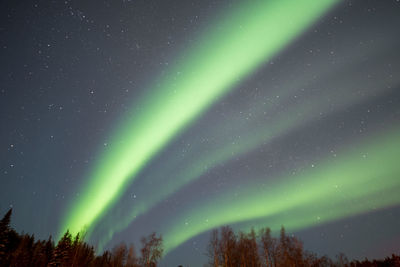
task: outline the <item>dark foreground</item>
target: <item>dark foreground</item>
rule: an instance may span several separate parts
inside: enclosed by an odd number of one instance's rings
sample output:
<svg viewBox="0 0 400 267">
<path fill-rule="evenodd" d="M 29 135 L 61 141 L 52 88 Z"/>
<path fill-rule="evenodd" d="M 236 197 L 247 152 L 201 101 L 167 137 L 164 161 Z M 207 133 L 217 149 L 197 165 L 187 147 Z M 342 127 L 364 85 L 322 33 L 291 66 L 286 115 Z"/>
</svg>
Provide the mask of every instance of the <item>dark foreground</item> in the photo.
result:
<svg viewBox="0 0 400 267">
<path fill-rule="evenodd" d="M 10 225 L 12 210 L 9 210 L 0 222 L 0 266 L 26 267 L 71 266 L 132 267 L 155 267 L 163 255 L 162 238 L 154 233 L 141 239 L 140 256 L 136 254 L 134 244 L 128 247 L 124 244 L 117 245 L 112 251 L 106 250 L 100 255 L 96 255 L 94 247 L 83 241 L 83 237 L 79 234 L 73 237 L 68 231 L 56 244 L 52 239 L 51 235 L 47 240 L 35 240 L 33 235 L 17 233 Z M 248 233 L 241 232 L 236 234 L 228 225 L 218 230 L 214 230 L 211 234 L 207 253 L 209 260 L 204 266 L 245 267 L 259 267 L 263 266 L 270 267 L 337 267 L 400 266 L 400 256 L 393 255 L 382 260 L 370 260 L 366 259 L 362 261 L 354 260 L 350 262 L 344 254 L 337 255 L 335 259 L 324 256 L 320 257 L 313 253 L 304 250 L 302 242 L 296 237 L 287 235 L 282 227 L 279 238 L 272 237 L 269 228 L 262 229 L 257 234 L 253 229 Z"/>
</svg>

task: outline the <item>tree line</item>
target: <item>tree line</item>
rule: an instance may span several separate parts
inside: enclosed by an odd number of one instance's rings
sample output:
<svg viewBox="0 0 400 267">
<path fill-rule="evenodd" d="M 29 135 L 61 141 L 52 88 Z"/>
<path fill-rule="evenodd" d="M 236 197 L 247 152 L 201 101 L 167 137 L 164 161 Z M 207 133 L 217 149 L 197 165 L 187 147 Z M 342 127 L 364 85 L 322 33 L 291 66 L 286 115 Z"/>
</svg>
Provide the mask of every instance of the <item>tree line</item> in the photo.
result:
<svg viewBox="0 0 400 267">
<path fill-rule="evenodd" d="M 227 267 L 319 267 L 385 267 L 400 266 L 400 256 L 393 254 L 390 258 L 388 257 L 383 260 L 371 260 L 366 259 L 362 261 L 354 260 L 350 262 L 343 253 L 338 254 L 334 260 L 326 256 L 319 257 L 314 253 L 305 250 L 300 239 L 292 235 L 287 235 L 283 226 L 282 227 L 278 238 L 272 237 L 270 228 L 264 228 L 257 232 L 252 228 L 248 233 L 240 231 L 237 235 L 230 226 L 224 226 L 219 229 L 213 230 L 208 244 L 207 255 L 209 259 L 209 266 L 218 267 L 222 266 Z"/>
<path fill-rule="evenodd" d="M 115 247 L 111 251 L 106 250 L 100 255 L 96 255 L 94 247 L 83 241 L 83 237 L 79 234 L 73 236 L 67 231 L 57 243 L 52 240 L 51 236 L 46 240 L 35 240 L 34 235 L 24 234 L 18 234 L 15 230 L 10 227 L 10 223 L 12 212 L 11 208 L 4 216 L 0 223 L 0 266 L 27 267 L 79 267 L 83 266 L 92 267 L 150 267 L 157 266 L 157 262 L 161 259 L 163 253 L 162 242 L 162 237 L 154 233 L 141 239 L 141 243 L 140 256 L 137 256 L 133 243 L 128 247 L 123 243 Z"/>
<path fill-rule="evenodd" d="M 0 222 L 0 266 L 25 267 L 79 267 L 84 266 L 92 267 L 96 266 L 105 267 L 155 267 L 163 255 L 162 237 L 154 233 L 141 239 L 141 247 L 137 256 L 134 244 L 127 246 L 124 242 L 110 250 L 106 250 L 100 255 L 96 255 L 94 247 L 83 241 L 83 237 L 79 234 L 73 236 L 67 231 L 56 244 L 50 236 L 47 240 L 35 240 L 34 235 L 17 233 L 10 225 L 12 210 L 10 209 Z M 270 228 L 264 228 L 257 232 L 253 229 L 248 232 L 240 232 L 236 234 L 231 227 L 225 226 L 212 231 L 206 253 L 210 262 L 204 266 L 223 267 L 341 267 L 400 266 L 400 256 L 393 255 L 382 260 L 371 260 L 366 259 L 362 261 L 354 260 L 350 262 L 344 254 L 339 254 L 334 261 L 326 256 L 320 257 L 311 252 L 304 250 L 302 242 L 294 236 L 286 234 L 284 227 L 282 227 L 278 238 L 272 237 Z"/>
</svg>

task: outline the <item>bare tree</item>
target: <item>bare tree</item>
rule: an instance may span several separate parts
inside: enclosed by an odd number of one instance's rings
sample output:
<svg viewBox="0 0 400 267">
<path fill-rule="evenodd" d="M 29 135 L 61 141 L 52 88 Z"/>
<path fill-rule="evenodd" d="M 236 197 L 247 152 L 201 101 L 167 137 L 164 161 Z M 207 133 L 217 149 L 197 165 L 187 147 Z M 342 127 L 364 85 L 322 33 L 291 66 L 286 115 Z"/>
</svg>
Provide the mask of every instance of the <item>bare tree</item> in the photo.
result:
<svg viewBox="0 0 400 267">
<path fill-rule="evenodd" d="M 305 254 L 303 249 L 303 245 L 301 241 L 293 235 L 291 236 L 286 235 L 285 229 L 283 226 L 281 227 L 279 243 L 277 247 L 277 253 L 276 266 L 280 267 L 281 266 L 298 266 L 300 267 L 305 265 L 307 261 L 305 259 Z"/>
<path fill-rule="evenodd" d="M 113 248 L 112 255 L 112 266 L 115 267 L 124 267 L 127 257 L 127 247 L 125 243 L 122 243 L 117 246 Z"/>
<path fill-rule="evenodd" d="M 248 267 L 256 267 L 261 266 L 261 264 L 258 252 L 257 237 L 255 232 L 253 228 L 250 232 L 251 233 L 246 233 L 240 232 L 239 237 L 239 241 L 238 239 L 237 244 L 238 264 L 239 266 Z"/>
<path fill-rule="evenodd" d="M 236 266 L 236 255 L 237 257 L 236 248 L 236 237 L 231 227 L 227 226 L 225 226 L 221 228 L 221 233 L 220 250 L 223 258 L 223 262 L 225 267 Z"/>
<path fill-rule="evenodd" d="M 211 234 L 211 237 L 209 242 L 207 256 L 208 254 L 209 260 L 209 264 L 215 267 L 219 267 L 220 265 L 220 257 L 221 259 L 220 252 L 220 247 L 218 234 L 219 234 L 217 229 L 214 229 Z"/>
<path fill-rule="evenodd" d="M 136 256 L 135 248 L 133 244 L 130 244 L 127 254 L 126 265 L 126 267 L 135 267 L 139 266 L 138 263 L 137 254 Z"/>
<path fill-rule="evenodd" d="M 336 265 L 339 267 L 344 267 L 348 265 L 349 264 L 349 260 L 348 259 L 345 255 L 344 253 L 338 253 L 340 254 L 336 255 Z"/>
<path fill-rule="evenodd" d="M 239 265 L 245 267 L 249 266 L 248 263 L 249 257 L 250 259 L 249 245 L 249 241 L 246 234 L 242 232 L 240 232 L 239 235 L 239 239 L 237 244 L 237 248 L 239 259 L 238 257 L 239 263 Z"/>
<path fill-rule="evenodd" d="M 156 233 L 154 231 L 152 234 L 147 237 L 148 238 L 144 237 L 141 239 L 142 246 L 141 251 L 141 263 L 146 267 L 151 267 L 156 266 L 159 259 L 161 259 L 163 251 L 162 242 L 162 237 L 157 237 Z"/>
<path fill-rule="evenodd" d="M 275 267 L 276 265 L 276 239 L 271 236 L 271 232 L 270 228 L 267 227 L 260 230 L 260 232 L 261 244 L 266 267 Z"/>
</svg>

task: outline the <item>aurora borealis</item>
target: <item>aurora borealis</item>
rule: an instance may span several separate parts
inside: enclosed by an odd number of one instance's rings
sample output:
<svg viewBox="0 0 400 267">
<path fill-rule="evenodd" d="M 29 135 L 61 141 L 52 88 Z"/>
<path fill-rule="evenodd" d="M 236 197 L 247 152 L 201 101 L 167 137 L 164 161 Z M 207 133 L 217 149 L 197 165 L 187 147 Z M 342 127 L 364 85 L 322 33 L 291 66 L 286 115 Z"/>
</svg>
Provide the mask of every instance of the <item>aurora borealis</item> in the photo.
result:
<svg viewBox="0 0 400 267">
<path fill-rule="evenodd" d="M 182 231 L 179 225 L 174 225 L 172 230 L 167 230 L 166 240 L 171 242 L 166 244 L 166 250 L 171 249 L 203 231 L 227 224 L 261 218 L 267 220 L 271 217 L 279 217 L 280 213 L 295 211 L 293 217 L 282 219 L 277 221 L 288 220 L 290 228 L 300 228 L 330 220 L 336 219 L 351 214 L 361 213 L 373 209 L 377 209 L 387 206 L 398 205 L 400 201 L 398 194 L 400 187 L 398 176 L 400 169 L 397 159 L 399 158 L 400 138 L 399 129 L 395 128 L 388 136 L 378 136 L 379 144 L 372 143 L 345 154 L 338 159 L 329 159 L 328 163 L 322 162 L 321 166 L 310 168 L 292 178 L 280 177 L 277 183 L 259 185 L 254 184 L 241 188 L 240 195 L 246 195 L 245 199 L 232 196 L 231 192 L 220 192 L 216 199 L 208 200 L 189 210 L 190 214 L 184 214 L 182 220 L 189 217 L 191 226 L 189 231 Z M 372 151 L 364 155 L 363 151 Z M 279 228 L 279 223 L 273 227 Z M 214 203 L 220 203 L 217 207 Z M 301 215 L 297 214 L 300 209 Z M 348 206 L 347 210 L 342 208 Z"/>
<path fill-rule="evenodd" d="M 305 0 L 226 1 L 130 1 L 68 2 L 2 3 L 1 50 L 3 60 L 0 90 L 1 136 L 0 140 L 1 213 L 13 206 L 15 213 L 15 227 L 45 238 L 49 234 L 59 236 L 68 228 L 73 234 L 85 228 L 87 240 L 99 250 L 110 248 L 121 241 L 136 242 L 144 235 L 155 231 L 163 235 L 167 254 L 161 266 L 204 263 L 209 230 L 228 224 L 238 231 L 267 226 L 277 231 L 282 224 L 305 241 L 305 246 L 323 254 L 344 252 L 351 257 L 382 257 L 394 252 L 394 244 L 399 241 L 400 189 L 400 63 L 398 26 L 400 4 L 396 1 Z"/>
<path fill-rule="evenodd" d="M 140 113 L 129 114 L 121 130 L 118 130 L 104 156 L 95 168 L 93 176 L 87 185 L 82 197 L 73 207 L 61 232 L 68 229 L 75 234 L 86 227 L 90 228 L 95 221 L 122 192 L 126 186 L 152 157 L 171 139 L 181 130 L 222 94 L 261 63 L 274 55 L 293 39 L 316 18 L 336 1 L 328 0 L 320 1 L 310 9 L 312 1 L 303 1 L 294 3 L 290 1 L 261 1 L 251 4 L 244 4 L 238 7 L 234 15 L 228 14 L 221 23 L 211 27 L 217 29 L 205 34 L 203 38 L 196 42 L 196 48 L 193 48 L 177 67 L 172 67 L 172 71 L 165 74 L 166 78 L 160 82 L 158 88 L 148 89 L 155 94 L 139 101 Z M 281 13 L 288 14 L 282 17 Z"/>
</svg>

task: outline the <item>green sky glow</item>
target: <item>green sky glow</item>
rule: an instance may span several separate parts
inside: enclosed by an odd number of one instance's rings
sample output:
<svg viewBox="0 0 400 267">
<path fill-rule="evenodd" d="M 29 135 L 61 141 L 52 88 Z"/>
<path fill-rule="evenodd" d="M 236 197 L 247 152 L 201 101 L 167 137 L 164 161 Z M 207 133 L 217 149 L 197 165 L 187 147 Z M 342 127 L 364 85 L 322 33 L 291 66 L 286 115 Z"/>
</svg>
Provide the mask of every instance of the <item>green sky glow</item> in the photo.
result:
<svg viewBox="0 0 400 267">
<path fill-rule="evenodd" d="M 298 229 L 337 219 L 378 209 L 384 207 L 400 204 L 400 198 L 398 194 L 400 187 L 400 166 L 398 162 L 400 155 L 400 129 L 397 128 L 390 133 L 374 138 L 337 158 L 330 157 L 294 176 L 282 177 L 272 180 L 277 182 L 266 182 L 265 187 L 258 184 L 244 186 L 235 194 L 231 191 L 219 194 L 200 203 L 193 203 L 191 209 L 183 209 L 185 212 L 175 218 L 170 227 L 164 233 L 167 253 L 189 239 L 205 231 L 222 225 L 257 220 L 263 226 L 278 227 L 283 224 L 291 230 Z M 253 227 L 254 222 L 250 222 Z"/>
<path fill-rule="evenodd" d="M 127 184 L 132 182 L 142 168 L 174 137 L 222 95 L 257 68 L 260 64 L 271 58 L 300 34 L 325 11 L 338 0 L 304 0 L 292 1 L 286 0 L 274 1 L 255 1 L 250 4 L 237 7 L 232 13 L 225 16 L 190 49 L 186 51 L 178 62 L 138 104 L 132 114 L 123 120 L 123 124 L 112 137 L 108 147 L 91 172 L 80 196 L 72 202 L 61 227 L 61 232 L 69 229 L 74 234 L 86 227 L 90 228 L 113 203 L 118 200 Z"/>
<path fill-rule="evenodd" d="M 334 86 L 341 89 L 333 90 L 322 98 L 318 95 L 310 97 L 296 105 L 291 106 L 282 114 L 274 115 L 270 122 L 262 127 L 257 127 L 248 132 L 241 131 L 243 136 L 233 144 L 226 136 L 221 136 L 217 134 L 211 134 L 217 138 L 221 138 L 213 149 L 203 151 L 188 163 L 178 169 L 172 164 L 171 168 L 175 169 L 172 177 L 166 176 L 164 168 L 154 175 L 161 176 L 169 182 L 163 184 L 163 186 L 152 189 L 151 197 L 141 197 L 140 202 L 133 206 L 131 210 L 124 210 L 125 217 L 106 225 L 108 234 L 101 237 L 100 247 L 106 244 L 112 237 L 114 233 L 123 230 L 130 224 L 140 215 L 146 212 L 168 196 L 175 193 L 187 184 L 201 177 L 207 170 L 224 163 L 234 157 L 239 157 L 251 151 L 262 144 L 266 144 L 271 142 L 276 138 L 288 133 L 297 128 L 312 122 L 319 118 L 319 111 L 328 116 L 331 112 L 329 103 L 335 103 L 335 112 L 352 106 L 369 99 L 377 94 L 386 92 L 383 90 L 377 90 L 382 86 L 374 86 L 369 89 L 366 85 L 363 97 L 347 94 L 347 98 L 343 99 L 342 95 L 349 91 L 350 87 L 340 84 Z M 232 118 L 229 124 L 242 128 L 243 124 L 240 118 Z M 266 109 L 263 105 L 257 105 L 261 112 L 268 111 L 268 113 L 274 111 Z M 218 125 L 214 127 L 216 132 L 223 132 L 219 128 L 224 126 Z"/>
<path fill-rule="evenodd" d="M 177 168 L 176 163 L 151 173 L 151 178 L 158 182 L 162 176 L 163 186 L 152 188 L 152 194 L 141 197 L 131 208 L 131 210 L 124 210 L 124 215 L 116 221 L 112 220 L 104 223 L 107 234 L 101 236 L 99 246 L 102 247 L 111 239 L 114 233 L 124 229 L 134 222 L 137 217 L 147 212 L 165 198 L 177 192 L 186 185 L 203 176 L 208 170 L 225 163 L 235 157 L 240 157 L 256 148 L 262 144 L 266 144 L 296 129 L 319 119 L 319 113 L 321 112 L 326 116 L 366 101 L 380 94 L 387 92 L 378 80 L 370 86 L 364 85 L 363 96 L 353 94 L 349 94 L 352 84 L 346 84 L 341 80 L 331 86 L 334 88 L 322 96 L 317 94 L 309 97 L 295 105 L 287 107 L 285 111 L 275 115 L 274 109 L 264 105 L 261 103 L 255 104 L 254 117 L 261 116 L 265 112 L 273 114 L 269 123 L 259 125 L 255 124 L 251 127 L 244 125 L 242 118 L 233 118 L 229 121 L 229 125 L 233 125 L 240 133 L 242 137 L 233 144 L 226 134 L 222 135 L 217 133 L 227 133 L 222 130 L 227 125 L 216 125 L 209 134 L 217 140 L 212 148 L 198 151 L 197 155 L 190 157 L 189 161 L 183 163 L 181 167 Z M 284 91 L 293 91 L 294 88 L 289 89 L 283 84 Z M 335 103 L 335 109 L 332 110 L 330 104 Z M 174 170 L 170 178 L 169 175 L 170 168 Z M 252 130 L 243 132 L 242 128 L 250 129 Z M 347 96 L 344 100 L 342 96 L 347 94 Z M 236 131 L 231 129 L 230 134 Z M 302 83 L 297 83 L 300 88 Z M 327 79 L 322 76 L 322 80 Z M 356 84 L 362 84 L 362 80 L 360 82 Z"/>
</svg>

